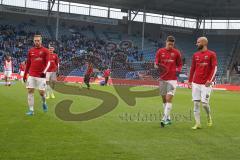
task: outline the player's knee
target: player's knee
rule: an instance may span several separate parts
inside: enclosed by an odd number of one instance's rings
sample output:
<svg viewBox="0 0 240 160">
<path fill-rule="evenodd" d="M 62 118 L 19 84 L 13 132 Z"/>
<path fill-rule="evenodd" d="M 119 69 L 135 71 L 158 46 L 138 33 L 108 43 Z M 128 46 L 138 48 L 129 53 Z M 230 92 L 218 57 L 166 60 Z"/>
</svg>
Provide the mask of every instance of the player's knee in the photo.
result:
<svg viewBox="0 0 240 160">
<path fill-rule="evenodd" d="M 200 100 L 194 100 L 194 104 L 199 105 L 200 105 Z"/>
<path fill-rule="evenodd" d="M 28 89 L 28 93 L 31 94 L 35 93 L 34 92 L 34 89 L 30 88 L 32 89 Z"/>
<path fill-rule="evenodd" d="M 204 108 L 208 108 L 208 103 L 202 103 L 202 105 Z"/>
<path fill-rule="evenodd" d="M 167 95 L 166 98 L 166 103 L 172 103 L 173 95 Z"/>
<path fill-rule="evenodd" d="M 40 92 L 39 90 L 39 94 L 42 96 L 46 95 L 45 94 L 45 91 L 41 90 Z"/>
<path fill-rule="evenodd" d="M 194 113 L 199 113 L 200 111 L 200 101 L 194 101 Z"/>
<path fill-rule="evenodd" d="M 200 108 L 200 101 L 194 101 L 194 110 L 196 108 Z"/>
</svg>

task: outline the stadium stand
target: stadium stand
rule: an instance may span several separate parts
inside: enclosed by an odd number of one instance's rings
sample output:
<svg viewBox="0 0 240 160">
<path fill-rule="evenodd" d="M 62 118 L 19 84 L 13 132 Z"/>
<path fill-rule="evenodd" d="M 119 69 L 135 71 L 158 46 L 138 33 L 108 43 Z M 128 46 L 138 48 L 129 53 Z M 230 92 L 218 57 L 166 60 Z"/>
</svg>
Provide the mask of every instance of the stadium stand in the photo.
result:
<svg viewBox="0 0 240 160">
<path fill-rule="evenodd" d="M 115 69 L 111 77 L 136 79 L 135 74 L 129 74 L 132 73 L 141 71 L 145 69 L 143 66 L 146 62 L 153 62 L 157 48 L 163 46 L 166 35 L 173 34 L 177 40 L 177 47 L 182 53 L 185 64 L 184 62 L 182 73 L 186 76 L 190 68 L 192 54 L 196 51 L 195 44 L 196 38 L 190 34 L 184 33 L 163 31 L 163 35 L 159 38 L 153 37 L 149 34 L 146 38 L 145 43 L 145 48 L 141 51 L 141 38 L 140 33 L 136 32 L 131 37 L 127 33 L 121 32 L 121 27 L 113 27 L 105 25 L 97 26 L 90 23 L 76 23 L 62 20 L 59 32 L 61 38 L 56 42 L 52 36 L 55 31 L 54 25 L 46 26 L 44 20 L 39 17 L 35 18 L 23 15 L 16 20 L 13 14 L 0 19 L 1 24 L 0 41 L 0 55 L 2 61 L 5 54 L 11 54 L 14 59 L 14 64 L 15 72 L 18 72 L 19 63 L 25 59 L 27 51 L 32 45 L 32 41 L 31 39 L 34 34 L 42 34 L 44 37 L 44 43 L 46 47 L 50 43 L 54 43 L 57 47 L 57 51 L 61 60 L 62 68 L 67 68 L 66 66 L 70 65 L 75 57 L 81 57 L 89 55 L 93 55 L 102 61 L 95 66 L 101 66 L 99 70 L 110 66 Z M 223 78 L 226 74 L 226 66 L 228 62 L 226 60 L 230 55 L 233 47 L 237 39 L 235 35 L 228 38 L 214 35 L 209 35 L 210 46 L 209 48 L 217 52 L 218 56 L 218 70 L 216 78 L 217 82 L 221 83 Z M 85 67 L 79 67 L 68 73 L 68 74 L 74 76 L 83 76 Z M 118 68 L 122 68 L 121 72 Z M 2 65 L 0 69 L 2 70 Z"/>
</svg>

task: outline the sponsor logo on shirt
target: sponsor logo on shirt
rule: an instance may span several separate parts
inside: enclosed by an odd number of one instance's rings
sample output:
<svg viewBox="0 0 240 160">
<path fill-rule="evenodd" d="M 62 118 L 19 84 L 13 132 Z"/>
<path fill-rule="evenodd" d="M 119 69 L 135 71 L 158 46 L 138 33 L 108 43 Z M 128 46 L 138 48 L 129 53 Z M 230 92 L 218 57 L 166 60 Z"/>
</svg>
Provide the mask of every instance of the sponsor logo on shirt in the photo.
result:
<svg viewBox="0 0 240 160">
<path fill-rule="evenodd" d="M 200 63 L 200 66 L 207 66 L 209 64 L 205 62 L 202 63 Z"/>
<path fill-rule="evenodd" d="M 38 61 L 42 61 L 44 59 L 40 57 L 38 57 L 33 60 Z"/>
<path fill-rule="evenodd" d="M 171 63 L 175 61 L 171 59 L 166 59 L 162 61 L 169 63 L 170 62 Z"/>
</svg>

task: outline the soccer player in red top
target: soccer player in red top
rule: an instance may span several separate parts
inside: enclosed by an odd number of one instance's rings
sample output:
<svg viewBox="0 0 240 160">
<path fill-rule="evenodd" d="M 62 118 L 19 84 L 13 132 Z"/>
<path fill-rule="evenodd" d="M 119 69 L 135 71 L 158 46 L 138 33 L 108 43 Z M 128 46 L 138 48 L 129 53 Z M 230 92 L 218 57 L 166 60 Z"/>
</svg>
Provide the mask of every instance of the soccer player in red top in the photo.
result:
<svg viewBox="0 0 240 160">
<path fill-rule="evenodd" d="M 26 62 L 24 61 L 20 64 L 19 69 L 19 71 L 21 78 L 22 83 L 24 83 L 23 80 L 24 73 L 26 66 Z"/>
<path fill-rule="evenodd" d="M 42 103 L 43 111 L 47 113 L 48 108 L 46 102 L 45 94 L 46 82 L 46 73 L 50 65 L 49 57 L 49 53 L 48 49 L 42 46 L 42 36 L 40 35 L 35 35 L 34 38 L 34 47 L 33 47 L 28 51 L 26 68 L 24 73 L 24 77 L 23 79 L 25 83 L 27 81 L 26 87 L 28 90 L 28 98 L 29 112 L 25 113 L 28 115 L 33 115 L 34 113 L 34 91 L 35 89 L 39 90 L 40 95 L 42 98 Z M 28 78 L 27 79 L 27 74 L 29 74 Z"/>
<path fill-rule="evenodd" d="M 205 110 L 207 114 L 207 118 L 208 126 L 212 126 L 212 120 L 210 112 L 210 108 L 209 103 L 210 95 L 212 88 L 212 84 L 214 80 L 216 72 L 217 72 L 217 62 L 216 53 L 210 50 L 208 50 L 208 39 L 205 37 L 202 37 L 198 38 L 197 43 L 198 52 L 194 53 L 193 57 L 192 58 L 192 62 L 189 79 L 189 88 L 192 88 L 192 96 L 194 103 L 194 115 L 196 123 L 194 127 L 191 128 L 194 129 L 199 129 L 201 128 L 200 117 L 200 102 L 202 102 L 202 105 Z"/>
<path fill-rule="evenodd" d="M 89 62 L 87 68 L 87 70 L 84 77 L 84 83 L 86 84 L 88 89 L 90 89 L 90 84 L 89 84 L 91 76 L 91 75 L 93 72 L 93 67 L 92 63 Z"/>
<path fill-rule="evenodd" d="M 13 66 L 11 56 L 7 55 L 5 60 L 4 63 L 4 70 L 5 82 L 5 86 L 11 86 L 11 84 L 10 79 L 13 72 Z"/>
<path fill-rule="evenodd" d="M 108 67 L 105 71 L 104 69 L 104 75 L 103 73 L 105 80 L 105 84 L 103 85 L 107 85 L 111 71 Z"/>
<path fill-rule="evenodd" d="M 51 98 L 55 98 L 55 96 L 52 89 L 50 85 L 51 82 L 53 87 L 54 87 L 55 83 L 57 80 L 57 73 L 59 66 L 59 59 L 57 54 L 55 53 L 54 52 L 55 49 L 53 45 L 49 45 L 49 49 L 50 55 L 49 59 L 50 61 L 50 66 L 46 74 L 46 85 L 47 83 L 46 92 L 46 99 L 49 99 L 51 95 Z"/>
<path fill-rule="evenodd" d="M 164 114 L 162 119 L 161 122 L 161 127 L 171 124 L 170 113 L 170 112 L 172 108 L 172 103 L 173 97 L 176 91 L 177 83 L 177 75 L 181 72 L 182 66 L 182 62 L 181 55 L 180 51 L 174 48 L 175 44 L 175 38 L 172 36 L 168 36 L 166 41 L 166 45 L 165 48 L 161 48 L 157 51 L 155 61 L 155 65 L 154 63 L 155 68 L 159 68 L 160 69 L 164 67 L 166 71 L 165 72 L 164 74 L 160 75 L 160 94 L 162 97 Z"/>
</svg>

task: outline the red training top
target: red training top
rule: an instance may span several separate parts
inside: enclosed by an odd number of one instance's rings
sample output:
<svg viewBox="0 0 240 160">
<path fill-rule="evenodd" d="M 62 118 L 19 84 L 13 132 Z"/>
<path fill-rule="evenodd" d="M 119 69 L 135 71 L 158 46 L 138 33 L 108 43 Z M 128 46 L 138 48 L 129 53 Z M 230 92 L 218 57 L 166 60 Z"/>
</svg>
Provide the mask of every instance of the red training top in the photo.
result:
<svg viewBox="0 0 240 160">
<path fill-rule="evenodd" d="M 57 54 L 55 53 L 51 53 L 53 54 L 50 54 L 49 58 L 50 56 L 50 66 L 48 70 L 46 71 L 49 72 L 57 72 L 59 63 L 59 59 Z"/>
<path fill-rule="evenodd" d="M 217 60 L 216 53 L 210 50 L 208 50 L 201 52 L 201 51 L 194 53 L 193 57 L 192 58 L 192 62 L 189 79 L 189 82 L 193 82 L 199 84 L 205 84 L 207 81 L 212 82 L 214 79 L 215 75 L 217 71 Z"/>
<path fill-rule="evenodd" d="M 25 79 L 27 75 L 29 72 L 29 76 L 37 77 L 41 77 L 42 72 L 43 73 L 46 73 L 50 65 L 49 56 L 49 50 L 47 48 L 43 47 L 39 47 L 39 48 L 34 47 L 30 49 L 27 56 L 27 62 L 25 71 L 24 75 Z"/>
<path fill-rule="evenodd" d="M 161 65 L 165 66 L 167 71 L 162 75 L 160 75 L 160 78 L 163 80 L 177 80 L 177 77 L 176 72 L 181 72 L 182 67 L 182 63 L 181 54 L 179 50 L 175 49 L 168 50 L 165 48 L 161 48 L 157 51 L 155 61 L 156 66 L 157 65 Z"/>
</svg>

